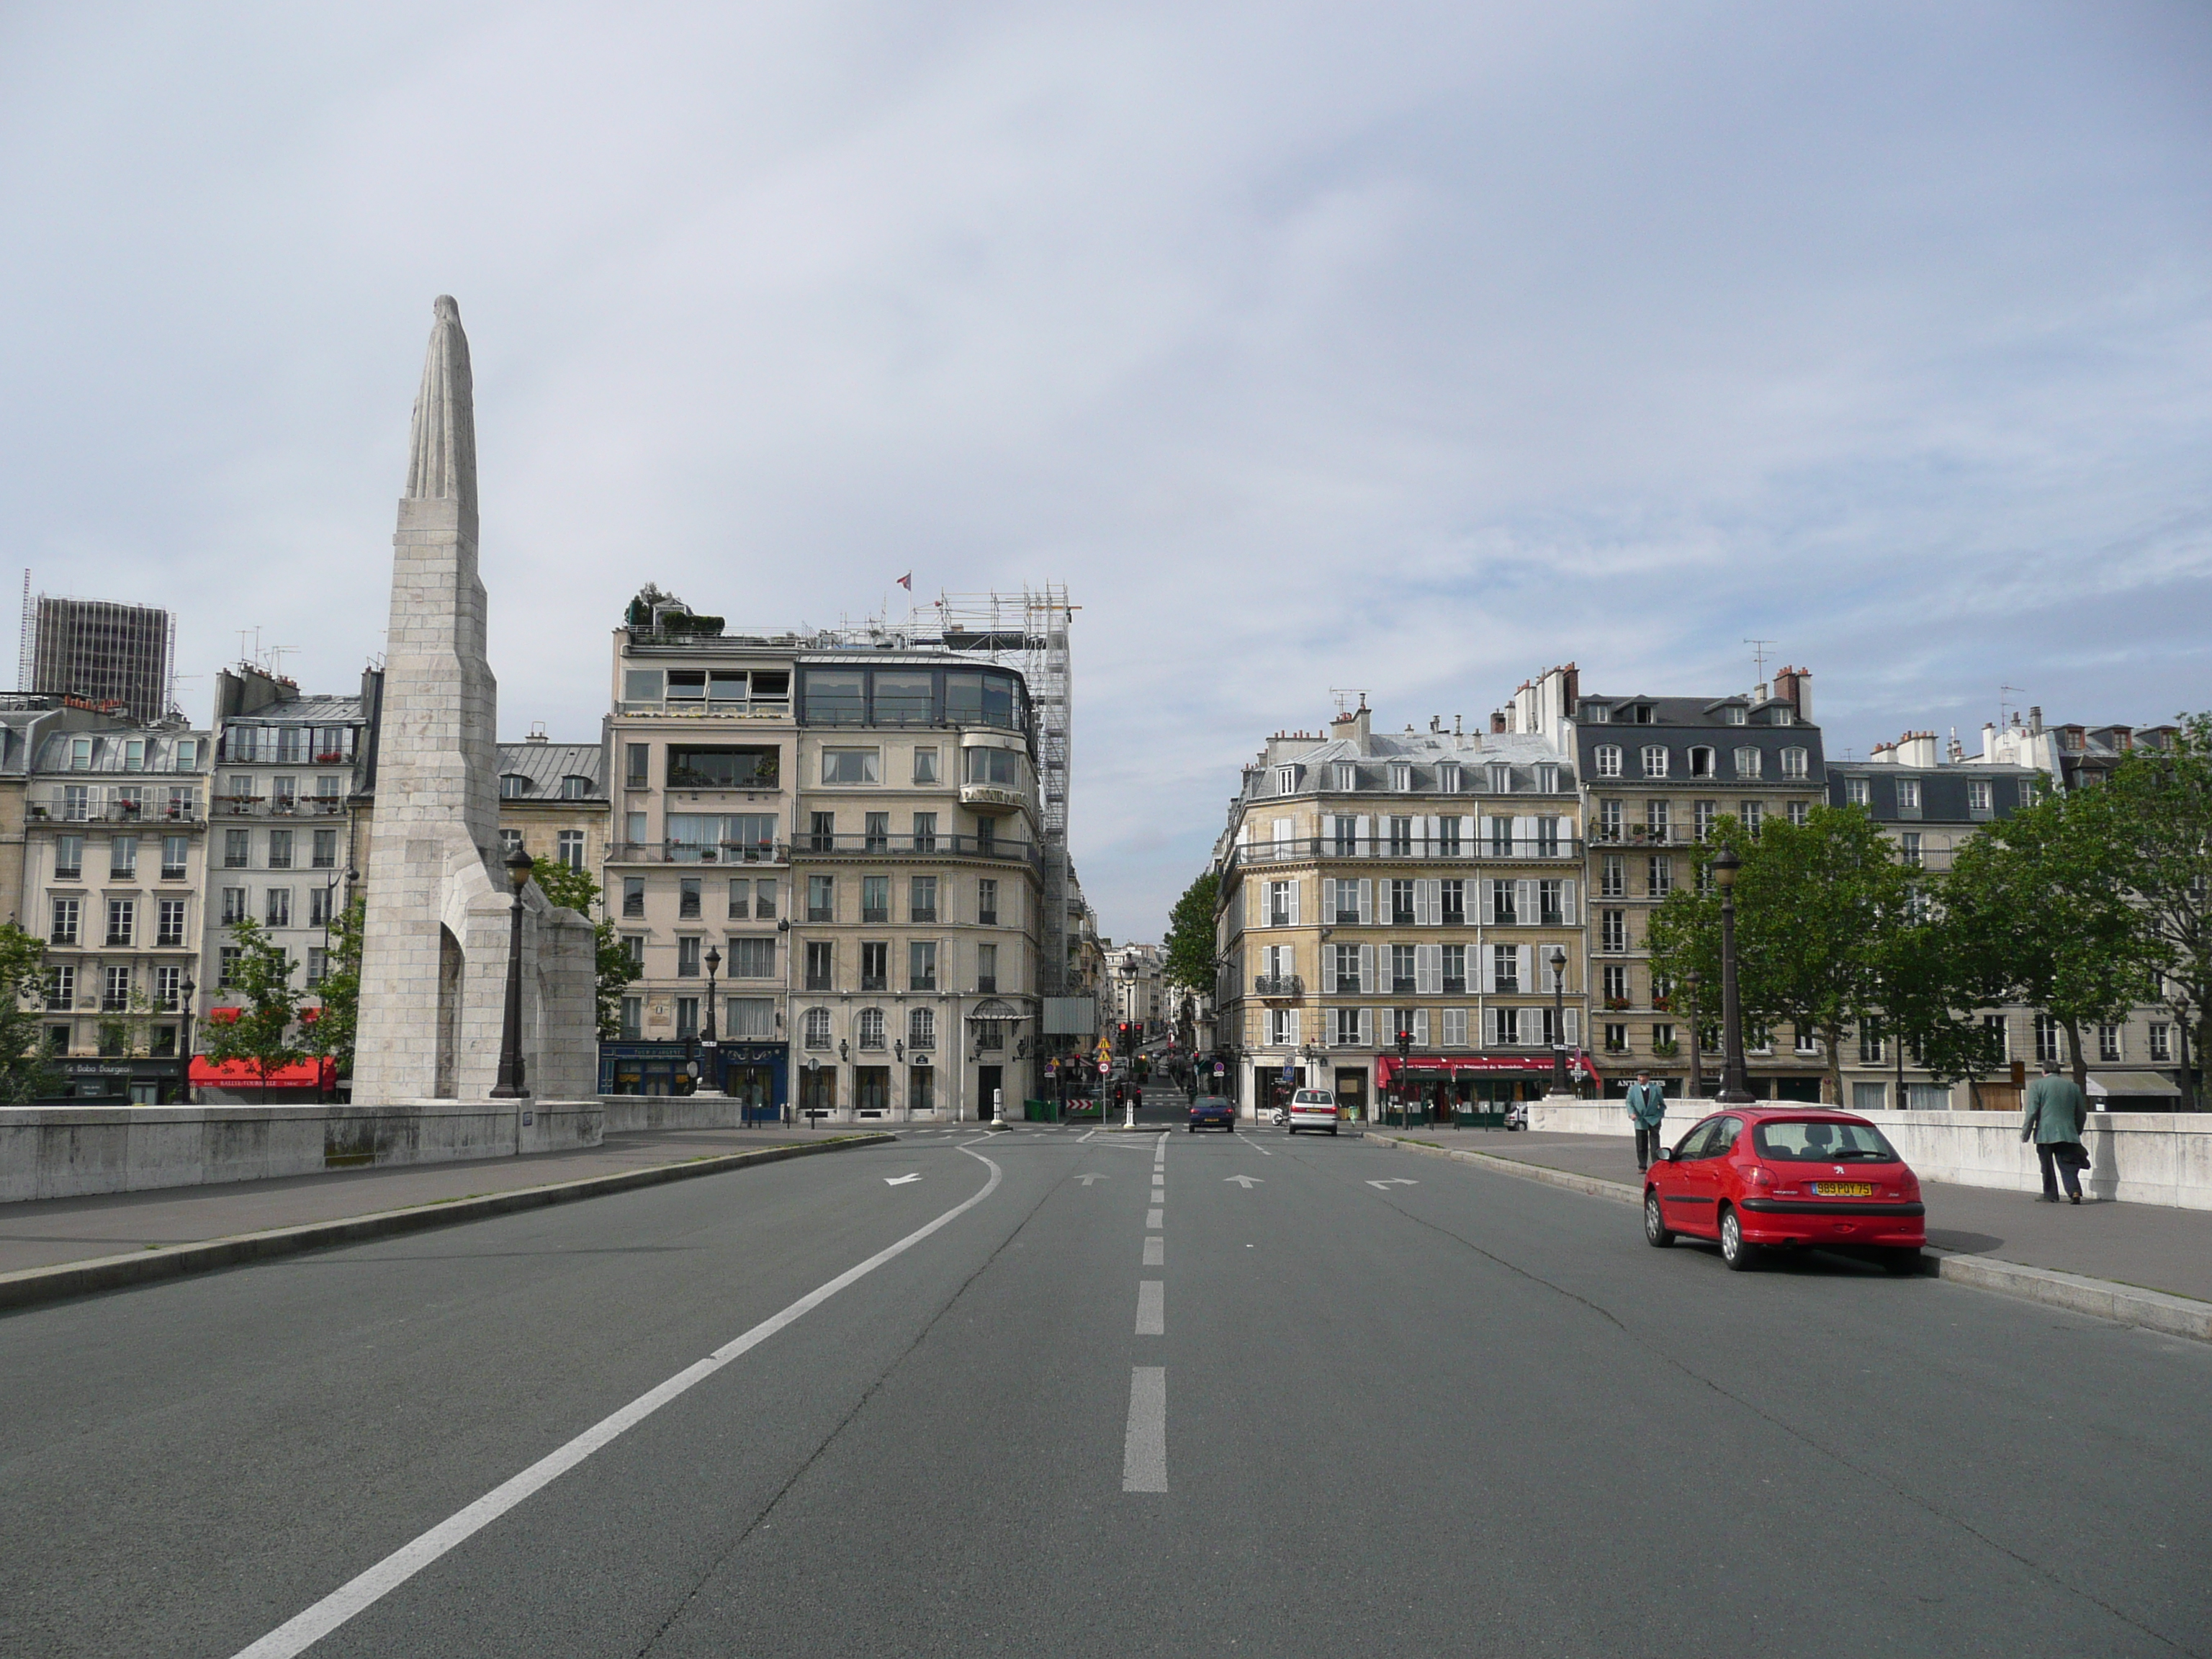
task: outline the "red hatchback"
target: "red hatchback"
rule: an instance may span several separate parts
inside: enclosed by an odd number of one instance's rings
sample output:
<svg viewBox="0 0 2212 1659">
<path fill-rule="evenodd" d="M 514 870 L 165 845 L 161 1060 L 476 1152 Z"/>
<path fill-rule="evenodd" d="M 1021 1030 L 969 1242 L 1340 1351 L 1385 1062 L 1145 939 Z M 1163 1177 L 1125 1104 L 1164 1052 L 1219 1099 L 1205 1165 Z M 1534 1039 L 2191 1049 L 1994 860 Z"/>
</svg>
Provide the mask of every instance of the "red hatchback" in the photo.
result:
<svg viewBox="0 0 2212 1659">
<path fill-rule="evenodd" d="M 1739 1272 L 1754 1264 L 1763 1247 L 1820 1247 L 1872 1253 L 1893 1273 L 1916 1272 L 1925 1242 L 1924 1207 L 1917 1178 L 1874 1125 L 1849 1113 L 1808 1108 L 1745 1107 L 1717 1113 L 1698 1122 L 1671 1151 L 1663 1149 L 1646 1176 L 1644 1199 L 1644 1236 L 1655 1248 L 1671 1245 L 1678 1235 L 1716 1239 L 1727 1266 Z"/>
</svg>

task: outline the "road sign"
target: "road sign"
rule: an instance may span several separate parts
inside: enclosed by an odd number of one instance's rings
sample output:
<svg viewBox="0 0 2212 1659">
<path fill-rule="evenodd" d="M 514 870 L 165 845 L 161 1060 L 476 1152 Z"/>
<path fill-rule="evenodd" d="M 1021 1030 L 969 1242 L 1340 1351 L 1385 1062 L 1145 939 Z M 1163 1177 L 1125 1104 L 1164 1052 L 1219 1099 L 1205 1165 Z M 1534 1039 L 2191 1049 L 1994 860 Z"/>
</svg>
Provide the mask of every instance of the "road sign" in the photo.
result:
<svg viewBox="0 0 2212 1659">
<path fill-rule="evenodd" d="M 1217 1060 L 1212 1066 L 1212 1074 L 1218 1078 L 1225 1075 L 1225 1063 Z"/>
<path fill-rule="evenodd" d="M 1102 1059 L 1097 1061 L 1097 1071 L 1102 1077 L 1109 1076 L 1112 1071 L 1112 1062 L 1106 1059 Z"/>
</svg>

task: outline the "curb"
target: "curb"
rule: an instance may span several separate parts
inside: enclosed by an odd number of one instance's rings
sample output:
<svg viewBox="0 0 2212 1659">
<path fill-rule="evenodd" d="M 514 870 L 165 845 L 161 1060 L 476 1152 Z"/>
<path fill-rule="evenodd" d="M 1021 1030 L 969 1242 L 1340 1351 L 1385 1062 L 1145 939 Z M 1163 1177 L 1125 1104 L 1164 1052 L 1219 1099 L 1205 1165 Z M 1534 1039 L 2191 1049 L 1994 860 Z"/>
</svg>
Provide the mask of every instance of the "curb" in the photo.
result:
<svg viewBox="0 0 2212 1659">
<path fill-rule="evenodd" d="M 64 1298 L 141 1285 L 342 1244 L 383 1238 L 659 1185 L 745 1167 L 897 1140 L 892 1133 L 876 1133 L 726 1154 L 453 1200 L 145 1250 L 138 1253 L 0 1273 L 0 1310 L 23 1308 Z"/>
<path fill-rule="evenodd" d="M 1985 1256 L 1941 1251 L 1931 1247 L 1926 1253 L 1925 1273 L 1968 1287 L 2006 1295 L 2091 1316 L 2212 1344 L 2212 1303 Z M 1638 1189 L 1625 1183 L 1516 1162 L 1495 1154 L 1428 1146 L 1370 1131 L 1366 1139 L 1411 1152 L 1476 1164 L 1492 1171 L 1633 1206 L 1639 1203 Z"/>
</svg>

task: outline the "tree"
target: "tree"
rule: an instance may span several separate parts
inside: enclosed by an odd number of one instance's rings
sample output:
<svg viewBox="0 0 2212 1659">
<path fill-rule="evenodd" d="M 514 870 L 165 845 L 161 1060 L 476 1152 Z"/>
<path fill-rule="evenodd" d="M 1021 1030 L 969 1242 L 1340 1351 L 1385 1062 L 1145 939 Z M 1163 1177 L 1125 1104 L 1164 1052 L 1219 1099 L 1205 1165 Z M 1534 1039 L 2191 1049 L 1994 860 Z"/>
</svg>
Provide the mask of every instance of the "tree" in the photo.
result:
<svg viewBox="0 0 2212 1659">
<path fill-rule="evenodd" d="M 1212 995 L 1216 986 L 1216 925 L 1219 885 L 1218 874 L 1210 870 L 1196 878 L 1172 908 L 1164 944 L 1163 976 L 1170 983 L 1194 993 Z"/>
<path fill-rule="evenodd" d="M 599 916 L 594 921 L 597 1035 L 602 1040 L 611 1040 L 620 1035 L 620 1005 L 623 994 L 636 977 L 636 968 L 611 920 Z M 586 871 L 563 864 L 538 862 L 533 867 L 533 878 L 549 902 L 556 907 L 573 909 L 591 921 L 601 908 L 602 888 Z"/>
<path fill-rule="evenodd" d="M 300 1012 L 300 994 L 291 984 L 292 964 L 286 951 L 265 939 L 258 924 L 249 918 L 230 925 L 238 953 L 229 967 L 230 988 L 242 1001 L 234 1019 L 219 1021 L 210 1018 L 204 1029 L 206 1057 L 217 1062 L 244 1061 L 254 1066 L 264 1096 L 274 1073 L 306 1058 L 306 1051 L 295 1040 Z"/>
<path fill-rule="evenodd" d="M 321 1006 L 312 1019 L 302 1020 L 301 1047 L 308 1054 L 332 1060 L 335 1076 L 350 1078 L 355 1059 L 357 1030 L 365 896 L 356 893 L 345 908 L 332 918 L 328 930 L 331 945 L 324 979 L 316 989 Z"/>
<path fill-rule="evenodd" d="M 2117 852 L 2117 872 L 2142 916 L 2147 966 L 2155 976 L 2155 994 L 2173 1010 L 2193 1048 L 2194 1070 L 2200 1073 L 2212 1057 L 2212 713 L 2181 716 L 2173 742 L 2167 750 L 2135 748 L 2100 788 L 2081 793 L 2084 817 L 2108 837 Z M 2203 1109 L 2203 1094 L 2192 1071 L 2191 1054 L 2180 1056 L 2185 1092 L 2191 1109 Z"/>
<path fill-rule="evenodd" d="M 1941 887 L 1945 921 L 1959 953 L 1982 963 L 1996 986 L 1987 1002 L 2021 1002 L 2049 1013 L 2067 1032 L 2075 1080 L 2087 1090 L 2087 1058 L 2081 1034 L 2087 1026 L 2119 1018 L 2151 993 L 2154 950 L 2142 911 L 2128 893 L 2128 853 L 2116 836 L 2112 799 L 2102 787 L 2068 793 L 2051 793 L 1996 823 L 1960 850 Z"/>
<path fill-rule="evenodd" d="M 1814 806 L 1802 826 L 1771 819 L 1754 835 L 1731 816 L 1717 819 L 1709 842 L 1695 852 L 1699 877 L 1692 890 L 1676 890 L 1654 914 L 1648 937 L 1655 971 L 1678 983 L 1692 969 L 1699 973 L 1709 1005 L 1717 1006 L 1722 979 L 1718 895 L 1703 872 L 1722 846 L 1733 847 L 1742 861 L 1735 885 L 1739 1006 L 1744 1026 L 1772 1028 L 1786 1021 L 1820 1033 L 1826 1047 L 1829 1098 L 1840 1103 L 1843 1034 L 1876 1022 L 1883 988 L 1899 949 L 1896 935 L 1915 915 L 1915 872 L 1902 864 L 1872 819 L 1859 808 Z"/>
<path fill-rule="evenodd" d="M 47 987 L 44 942 L 13 923 L 0 924 L 0 1103 L 16 1105 L 58 1097 L 63 1079 L 48 1060 L 44 1031 L 34 1008 L 43 1000 Z"/>
</svg>

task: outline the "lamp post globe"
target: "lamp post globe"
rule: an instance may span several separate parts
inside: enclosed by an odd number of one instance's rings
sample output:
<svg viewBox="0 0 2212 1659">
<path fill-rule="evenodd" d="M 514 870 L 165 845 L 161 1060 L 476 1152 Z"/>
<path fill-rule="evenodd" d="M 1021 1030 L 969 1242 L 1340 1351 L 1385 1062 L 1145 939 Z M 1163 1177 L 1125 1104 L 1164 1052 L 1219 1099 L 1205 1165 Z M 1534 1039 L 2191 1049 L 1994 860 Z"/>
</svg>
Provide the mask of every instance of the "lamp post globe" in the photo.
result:
<svg viewBox="0 0 2212 1659">
<path fill-rule="evenodd" d="M 1742 860 L 1733 847 L 1723 846 L 1711 864 L 1721 896 L 1723 1048 L 1723 1077 L 1717 1100 L 1721 1104 L 1742 1104 L 1750 1102 L 1743 1049 L 1735 943 L 1735 907 L 1734 891 Z"/>
<path fill-rule="evenodd" d="M 523 895 L 534 869 L 534 860 L 518 840 L 502 862 L 512 894 L 509 951 L 507 969 L 501 1052 L 496 1079 L 489 1097 L 500 1099 L 521 1099 L 528 1097 L 520 1042 L 522 980 Z"/>
</svg>

